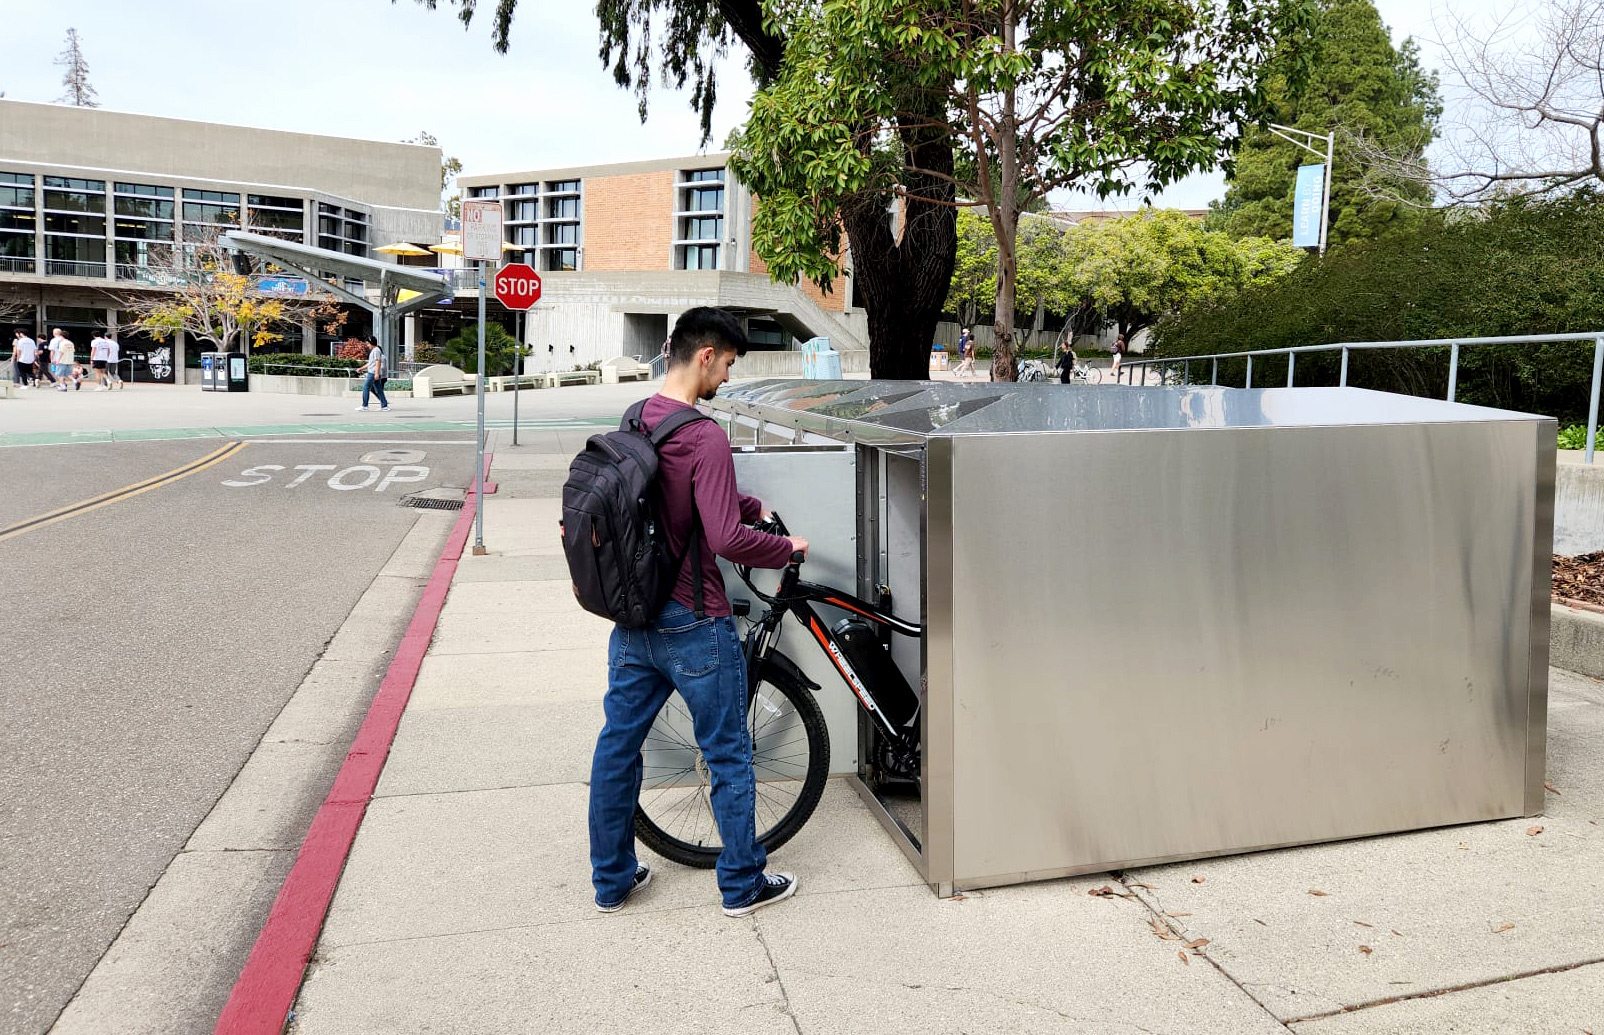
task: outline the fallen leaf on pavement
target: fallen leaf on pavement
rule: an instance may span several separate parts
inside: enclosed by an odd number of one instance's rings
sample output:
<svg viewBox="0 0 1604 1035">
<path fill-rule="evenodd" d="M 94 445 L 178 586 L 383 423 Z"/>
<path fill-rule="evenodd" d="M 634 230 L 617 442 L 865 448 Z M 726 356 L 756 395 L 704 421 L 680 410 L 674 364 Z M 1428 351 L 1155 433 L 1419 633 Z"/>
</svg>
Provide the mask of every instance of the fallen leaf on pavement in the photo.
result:
<svg viewBox="0 0 1604 1035">
<path fill-rule="evenodd" d="M 1544 829 L 1544 827 L 1540 825 L 1529 827 L 1526 832 L 1527 836 L 1535 836 L 1542 833 Z"/>
<path fill-rule="evenodd" d="M 1367 945 L 1360 945 L 1358 948 L 1359 951 L 1367 956 L 1373 954 L 1373 949 Z"/>
<path fill-rule="evenodd" d="M 1266 923 L 1261 920 L 1254 918 L 1253 922 L 1260 924 L 1262 926 L 1269 927 Z"/>
<path fill-rule="evenodd" d="M 1544 786 L 1546 790 L 1557 795 L 1563 795 L 1551 782 L 1544 781 Z"/>
<path fill-rule="evenodd" d="M 1201 884 L 1205 882 L 1205 878 L 1201 876 L 1198 876 L 1191 879 L 1191 882 L 1195 884 Z"/>
<path fill-rule="evenodd" d="M 1395 929 L 1391 929 L 1392 934 L 1399 937 L 1403 937 L 1402 933 Z"/>
<path fill-rule="evenodd" d="M 1164 915 L 1174 918 L 1180 918 L 1190 916 L 1194 914 L 1190 912 L 1168 912 Z"/>
<path fill-rule="evenodd" d="M 1328 897 L 1328 893 L 1317 889 L 1309 889 L 1308 894 L 1317 897 Z"/>
<path fill-rule="evenodd" d="M 1374 925 L 1361 921 L 1354 920 L 1353 923 L 1360 926 L 1367 928 L 1373 928 Z"/>
<path fill-rule="evenodd" d="M 1164 940 L 1179 940 L 1178 936 L 1173 933 L 1166 927 L 1155 919 L 1148 920 L 1154 934 L 1158 937 Z"/>
<path fill-rule="evenodd" d="M 1094 897 L 1111 897 L 1117 894 L 1109 884 L 1098 888 L 1090 889 L 1088 895 Z"/>
<path fill-rule="evenodd" d="M 1198 949 L 1210 943 L 1210 940 L 1206 938 L 1200 938 L 1184 944 L 1184 948 L 1191 950 Z"/>
<path fill-rule="evenodd" d="M 1179 956 L 1183 963 L 1189 965 L 1189 959 L 1184 951 L 1178 951 L 1177 955 Z"/>
<path fill-rule="evenodd" d="M 1515 924 L 1511 922 L 1506 922 L 1493 929 L 1493 934 L 1502 933 L 1515 928 Z"/>
</svg>

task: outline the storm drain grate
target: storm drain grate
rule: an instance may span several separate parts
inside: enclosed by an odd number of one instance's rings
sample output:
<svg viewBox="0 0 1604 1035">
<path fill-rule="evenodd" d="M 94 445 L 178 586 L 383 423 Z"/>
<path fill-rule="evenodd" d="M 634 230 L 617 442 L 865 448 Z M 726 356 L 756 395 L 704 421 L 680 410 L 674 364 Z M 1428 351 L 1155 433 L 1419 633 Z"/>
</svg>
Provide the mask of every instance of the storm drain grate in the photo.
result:
<svg viewBox="0 0 1604 1035">
<path fill-rule="evenodd" d="M 419 496 L 403 496 L 399 501 L 400 505 L 420 509 L 459 510 L 465 505 L 465 501 L 461 499 L 453 499 Z"/>
</svg>

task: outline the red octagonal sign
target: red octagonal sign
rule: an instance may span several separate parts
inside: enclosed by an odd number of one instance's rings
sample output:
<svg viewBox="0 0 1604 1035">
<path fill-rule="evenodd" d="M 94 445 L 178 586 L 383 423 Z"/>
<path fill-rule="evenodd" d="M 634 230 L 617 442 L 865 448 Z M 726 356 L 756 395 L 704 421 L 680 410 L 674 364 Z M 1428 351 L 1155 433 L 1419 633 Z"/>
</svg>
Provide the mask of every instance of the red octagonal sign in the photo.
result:
<svg viewBox="0 0 1604 1035">
<path fill-rule="evenodd" d="M 497 300 L 508 309 L 527 310 L 540 299 L 542 286 L 538 273 L 526 263 L 517 262 L 505 265 L 497 271 L 494 280 L 494 294 Z"/>
</svg>

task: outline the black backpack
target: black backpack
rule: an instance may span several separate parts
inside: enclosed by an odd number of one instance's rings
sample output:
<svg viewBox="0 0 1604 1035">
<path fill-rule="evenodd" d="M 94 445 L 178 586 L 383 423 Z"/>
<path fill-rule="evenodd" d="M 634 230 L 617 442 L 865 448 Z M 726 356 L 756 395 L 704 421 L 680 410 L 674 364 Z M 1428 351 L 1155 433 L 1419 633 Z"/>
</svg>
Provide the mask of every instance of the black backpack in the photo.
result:
<svg viewBox="0 0 1604 1035">
<path fill-rule="evenodd" d="M 573 462 L 562 495 L 561 533 L 576 597 L 583 608 L 627 628 L 644 628 L 654 621 L 671 594 L 686 557 L 671 557 L 660 509 L 658 448 L 681 428 L 693 422 L 712 419 L 695 408 L 670 413 L 649 435 L 642 420 L 645 401 L 635 404 L 625 414 L 618 431 L 594 435 Z M 698 575 L 695 581 L 695 612 L 703 617 L 700 538 L 693 502 L 693 521 L 688 546 Z"/>
</svg>

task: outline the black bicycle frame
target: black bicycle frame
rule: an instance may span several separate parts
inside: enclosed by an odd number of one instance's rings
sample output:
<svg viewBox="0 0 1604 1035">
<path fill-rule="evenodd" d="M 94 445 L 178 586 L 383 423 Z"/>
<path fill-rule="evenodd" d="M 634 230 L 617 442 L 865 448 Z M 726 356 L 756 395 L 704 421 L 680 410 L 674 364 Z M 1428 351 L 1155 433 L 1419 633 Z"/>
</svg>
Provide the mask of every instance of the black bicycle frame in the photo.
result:
<svg viewBox="0 0 1604 1035">
<path fill-rule="evenodd" d="M 868 684 L 852 665 L 832 631 L 812 605 L 816 603 L 841 608 L 903 636 L 920 636 L 923 631 L 921 626 L 903 620 L 861 599 L 829 587 L 802 581 L 796 577 L 794 566 L 786 569 L 778 592 L 771 599 L 772 606 L 758 621 L 748 637 L 747 657 L 750 686 L 754 689 L 763 663 L 772 656 L 774 642 L 785 613 L 793 614 L 820 646 L 881 733 L 894 741 L 901 742 L 909 739 L 909 732 L 897 728 L 887 719 Z"/>
</svg>

